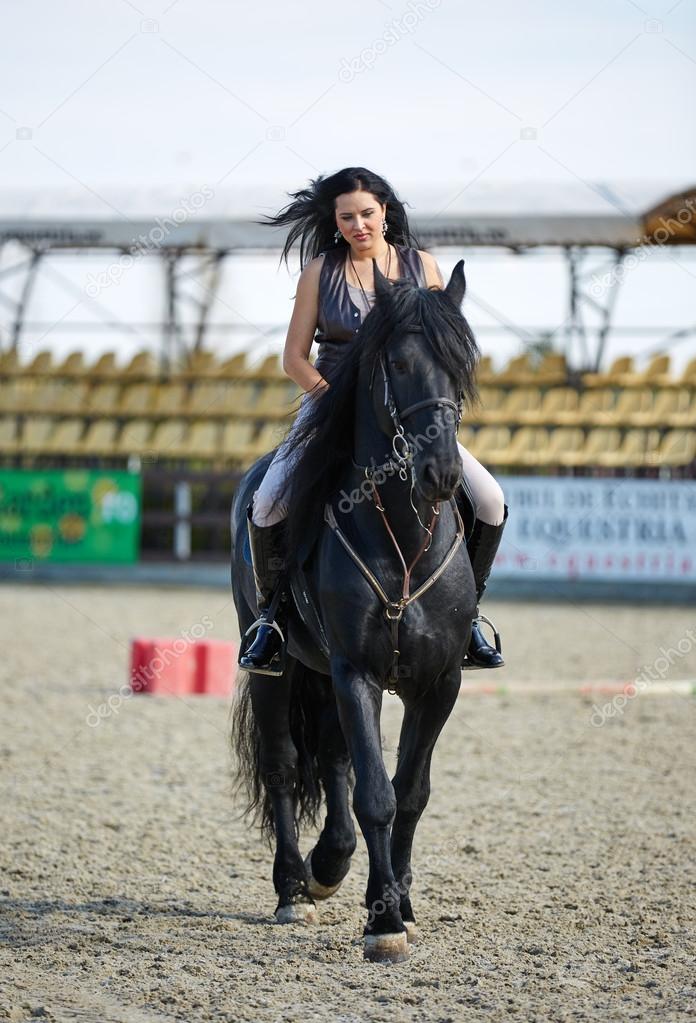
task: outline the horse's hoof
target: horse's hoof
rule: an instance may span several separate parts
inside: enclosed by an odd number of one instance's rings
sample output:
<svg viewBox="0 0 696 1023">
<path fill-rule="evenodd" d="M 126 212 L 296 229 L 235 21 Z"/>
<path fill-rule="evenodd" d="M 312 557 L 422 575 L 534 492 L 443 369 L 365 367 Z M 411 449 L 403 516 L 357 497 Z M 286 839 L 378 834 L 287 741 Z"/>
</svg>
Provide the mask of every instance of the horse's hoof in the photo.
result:
<svg viewBox="0 0 696 1023">
<path fill-rule="evenodd" d="M 275 913 L 276 921 L 281 924 L 297 923 L 308 924 L 313 924 L 318 923 L 318 916 L 316 908 L 311 903 L 303 902 L 299 902 L 277 907 Z"/>
<path fill-rule="evenodd" d="M 342 884 L 342 880 L 336 884 L 331 886 L 327 886 L 323 885 L 316 880 L 312 874 L 311 863 L 312 849 L 307 855 L 304 861 L 304 865 L 307 879 L 307 887 L 310 895 L 317 900 L 325 900 L 335 894 Z"/>
<path fill-rule="evenodd" d="M 418 929 L 415 921 L 404 920 L 404 925 L 406 929 L 407 940 L 408 944 L 416 944 L 418 940 Z"/>
<path fill-rule="evenodd" d="M 407 961 L 409 957 L 409 951 L 406 931 L 388 934 L 364 935 L 364 958 L 369 961 L 379 963 L 395 963 Z"/>
</svg>

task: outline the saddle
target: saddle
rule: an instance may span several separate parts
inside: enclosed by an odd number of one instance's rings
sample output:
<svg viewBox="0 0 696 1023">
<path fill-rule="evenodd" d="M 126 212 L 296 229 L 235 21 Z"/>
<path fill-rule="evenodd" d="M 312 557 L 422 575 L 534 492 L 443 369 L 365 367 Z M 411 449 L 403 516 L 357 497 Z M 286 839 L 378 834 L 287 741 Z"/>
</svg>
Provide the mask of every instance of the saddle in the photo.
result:
<svg viewBox="0 0 696 1023">
<path fill-rule="evenodd" d="M 310 587 L 308 579 L 312 556 L 315 552 L 319 534 L 304 537 L 290 573 L 289 587 L 297 613 L 321 653 L 328 661 L 330 652 L 322 620 Z M 465 529 L 465 541 L 471 536 L 476 518 L 475 506 L 471 492 L 466 482 L 463 478 L 456 488 L 454 494 Z M 243 556 L 248 565 L 252 566 L 248 534 L 246 534 L 243 547 Z"/>
</svg>

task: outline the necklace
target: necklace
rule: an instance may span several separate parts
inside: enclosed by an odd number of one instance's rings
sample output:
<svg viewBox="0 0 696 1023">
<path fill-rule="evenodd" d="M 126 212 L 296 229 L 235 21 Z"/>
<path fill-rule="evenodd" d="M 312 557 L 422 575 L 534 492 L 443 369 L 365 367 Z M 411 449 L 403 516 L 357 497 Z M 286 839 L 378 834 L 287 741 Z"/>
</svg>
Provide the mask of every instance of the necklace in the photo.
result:
<svg viewBox="0 0 696 1023">
<path fill-rule="evenodd" d="M 361 280 L 358 274 L 352 258 L 352 254 L 350 248 L 348 250 L 348 256 L 352 268 L 360 287 L 367 308 L 371 307 L 369 301 Z M 388 242 L 388 257 L 386 269 L 386 276 L 388 279 L 391 265 L 391 246 Z"/>
</svg>

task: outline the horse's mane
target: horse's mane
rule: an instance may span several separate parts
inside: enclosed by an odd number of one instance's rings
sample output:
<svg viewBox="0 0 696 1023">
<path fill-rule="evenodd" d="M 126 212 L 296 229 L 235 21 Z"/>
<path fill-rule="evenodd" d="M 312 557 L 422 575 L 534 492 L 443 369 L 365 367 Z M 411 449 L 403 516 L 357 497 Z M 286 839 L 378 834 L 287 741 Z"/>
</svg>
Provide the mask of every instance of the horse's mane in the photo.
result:
<svg viewBox="0 0 696 1023">
<path fill-rule="evenodd" d="M 387 295 L 380 295 L 330 377 L 330 386 L 311 398 L 311 406 L 292 433 L 300 453 L 291 475 L 287 522 L 287 548 L 290 558 L 310 531 L 319 530 L 325 503 L 335 494 L 342 473 L 353 457 L 356 387 L 361 364 L 366 362 L 370 370 L 392 333 L 405 332 L 408 324 L 422 323 L 425 341 L 429 345 L 435 359 L 460 385 L 466 401 L 473 403 L 477 397 L 475 370 L 480 353 L 472 331 L 464 316 L 442 289 L 417 287 L 410 280 L 402 279 L 391 285 Z"/>
</svg>

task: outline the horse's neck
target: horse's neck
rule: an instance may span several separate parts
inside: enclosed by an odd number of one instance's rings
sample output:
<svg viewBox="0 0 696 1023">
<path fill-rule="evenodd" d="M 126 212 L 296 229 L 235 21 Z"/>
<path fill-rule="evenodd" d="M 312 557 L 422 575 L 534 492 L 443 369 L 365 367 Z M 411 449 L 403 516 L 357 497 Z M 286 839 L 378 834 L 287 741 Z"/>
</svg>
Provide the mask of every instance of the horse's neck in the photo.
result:
<svg viewBox="0 0 696 1023">
<path fill-rule="evenodd" d="M 411 472 L 407 465 L 408 476 L 404 482 L 399 476 L 398 470 L 384 472 L 384 480 L 379 486 L 379 493 L 387 520 L 405 556 L 414 557 L 426 533 L 421 524 L 429 525 L 433 514 L 433 505 L 425 500 L 415 487 L 411 491 Z M 354 460 L 360 466 L 380 466 L 390 462 L 395 465 L 391 439 L 380 428 L 375 416 L 367 381 L 360 380 L 356 392 L 356 408 L 354 438 Z M 370 498 L 356 503 L 354 512 L 359 529 L 374 532 L 385 538 L 386 545 L 391 549 L 391 541 L 387 536 L 374 500 Z M 353 487 L 358 488 L 364 480 L 356 469 L 353 474 Z M 436 539 L 444 541 L 443 530 L 436 530 Z M 433 553 L 440 544 L 435 542 L 432 547 Z"/>
</svg>

